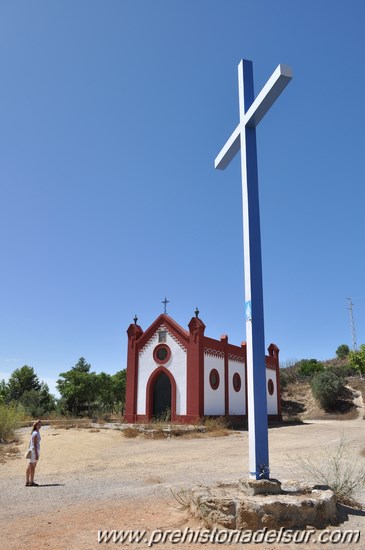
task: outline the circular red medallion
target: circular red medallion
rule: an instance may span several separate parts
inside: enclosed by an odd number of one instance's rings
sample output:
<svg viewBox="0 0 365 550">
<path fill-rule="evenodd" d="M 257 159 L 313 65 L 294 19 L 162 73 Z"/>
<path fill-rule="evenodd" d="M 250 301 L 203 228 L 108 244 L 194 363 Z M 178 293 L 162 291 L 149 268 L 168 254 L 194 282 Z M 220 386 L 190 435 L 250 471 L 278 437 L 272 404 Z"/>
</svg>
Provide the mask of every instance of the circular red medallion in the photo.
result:
<svg viewBox="0 0 365 550">
<path fill-rule="evenodd" d="M 274 391 L 274 384 L 272 379 L 269 379 L 268 382 L 268 391 L 270 395 L 273 395 Z"/>
</svg>

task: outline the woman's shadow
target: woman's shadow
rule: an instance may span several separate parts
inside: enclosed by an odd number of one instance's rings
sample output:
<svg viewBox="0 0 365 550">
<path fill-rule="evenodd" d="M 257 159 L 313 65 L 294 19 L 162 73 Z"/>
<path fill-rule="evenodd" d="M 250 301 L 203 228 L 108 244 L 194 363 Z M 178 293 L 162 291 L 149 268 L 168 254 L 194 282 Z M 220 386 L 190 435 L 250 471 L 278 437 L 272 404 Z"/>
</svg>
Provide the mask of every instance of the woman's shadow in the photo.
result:
<svg viewBox="0 0 365 550">
<path fill-rule="evenodd" d="M 55 483 L 51 483 L 53 484 L 38 484 L 38 487 L 61 487 L 65 486 L 65 484 Z"/>
</svg>

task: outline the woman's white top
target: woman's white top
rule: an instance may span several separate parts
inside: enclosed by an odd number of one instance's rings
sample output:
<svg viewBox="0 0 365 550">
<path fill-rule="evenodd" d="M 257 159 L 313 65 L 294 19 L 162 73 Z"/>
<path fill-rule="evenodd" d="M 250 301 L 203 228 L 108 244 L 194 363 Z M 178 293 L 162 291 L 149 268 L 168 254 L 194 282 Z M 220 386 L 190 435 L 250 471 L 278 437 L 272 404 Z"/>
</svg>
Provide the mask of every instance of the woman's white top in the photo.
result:
<svg viewBox="0 0 365 550">
<path fill-rule="evenodd" d="M 34 430 L 31 435 L 30 445 L 30 449 L 31 451 L 35 451 L 36 450 L 39 455 L 40 451 L 40 444 L 41 436 L 39 432 L 39 431 Z M 37 441 L 36 439 L 37 437 Z"/>
</svg>

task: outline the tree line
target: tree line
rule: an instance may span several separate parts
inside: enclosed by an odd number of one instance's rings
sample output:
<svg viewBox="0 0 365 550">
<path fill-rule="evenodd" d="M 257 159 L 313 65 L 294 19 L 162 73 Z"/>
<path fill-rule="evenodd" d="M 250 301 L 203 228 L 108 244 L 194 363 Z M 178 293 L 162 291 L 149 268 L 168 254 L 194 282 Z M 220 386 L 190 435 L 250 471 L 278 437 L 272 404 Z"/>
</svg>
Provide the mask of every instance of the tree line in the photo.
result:
<svg viewBox="0 0 365 550">
<path fill-rule="evenodd" d="M 91 370 L 91 365 L 86 362 L 85 358 L 81 357 L 75 365 L 70 370 L 60 373 L 56 385 L 61 397 L 57 399 L 50 393 L 48 385 L 40 380 L 32 367 L 25 365 L 12 373 L 7 383 L 4 379 L 0 381 L 0 404 L 11 405 L 16 405 L 27 415 L 33 417 L 43 417 L 51 413 L 76 416 L 95 416 L 113 414 L 124 414 L 126 385 L 126 369 L 120 371 L 113 375 L 102 372 L 97 374 Z"/>
</svg>

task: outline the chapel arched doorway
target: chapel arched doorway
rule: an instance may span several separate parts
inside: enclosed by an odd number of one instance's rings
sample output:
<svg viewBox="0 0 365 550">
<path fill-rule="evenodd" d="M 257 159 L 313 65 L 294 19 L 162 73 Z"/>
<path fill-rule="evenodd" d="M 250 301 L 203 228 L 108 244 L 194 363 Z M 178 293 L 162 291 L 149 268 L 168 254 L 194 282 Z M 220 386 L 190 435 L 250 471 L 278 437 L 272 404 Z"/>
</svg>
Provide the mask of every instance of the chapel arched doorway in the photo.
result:
<svg viewBox="0 0 365 550">
<path fill-rule="evenodd" d="M 152 413 L 154 418 L 158 418 L 166 420 L 171 420 L 171 402 L 172 392 L 171 383 L 169 377 L 164 372 L 160 372 L 155 381 L 154 382 L 152 398 L 153 398 L 152 409 Z"/>
</svg>

